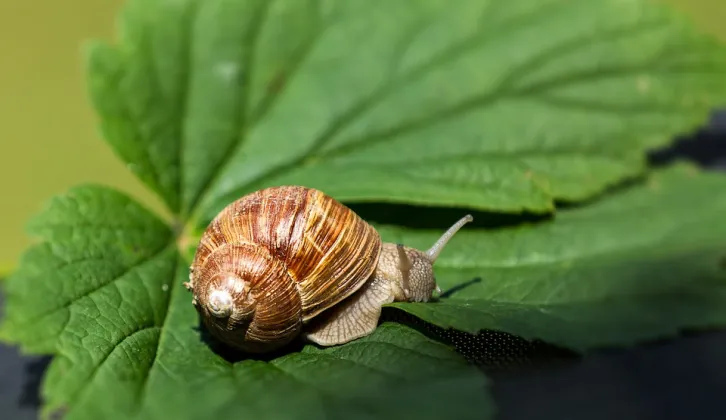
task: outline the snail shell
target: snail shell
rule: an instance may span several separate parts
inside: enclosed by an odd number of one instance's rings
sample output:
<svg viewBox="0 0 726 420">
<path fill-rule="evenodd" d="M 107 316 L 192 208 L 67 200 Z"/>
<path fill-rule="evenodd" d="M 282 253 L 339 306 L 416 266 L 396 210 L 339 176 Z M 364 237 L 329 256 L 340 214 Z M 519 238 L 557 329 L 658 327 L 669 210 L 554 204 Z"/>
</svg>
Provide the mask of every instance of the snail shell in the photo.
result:
<svg viewBox="0 0 726 420">
<path fill-rule="evenodd" d="M 205 323 L 214 335 L 231 345 L 253 352 L 267 351 L 285 345 L 298 335 L 304 322 L 344 299 L 361 287 L 375 269 L 381 249 L 381 240 L 376 230 L 348 208 L 319 191 L 297 186 L 271 187 L 249 194 L 226 207 L 210 224 L 202 237 L 193 261 L 191 280 L 197 301 L 208 303 L 197 306 Z"/>
<path fill-rule="evenodd" d="M 349 208 L 318 190 L 299 186 L 279 186 L 254 192 L 235 201 L 220 212 L 206 229 L 197 248 L 190 271 L 190 281 L 184 285 L 194 294 L 193 303 L 210 333 L 222 342 L 247 352 L 262 353 L 283 347 L 302 333 L 308 340 L 324 345 L 340 344 L 368 334 L 376 328 L 382 305 L 396 300 L 427 301 L 438 287 L 434 279 L 432 265 L 444 244 L 471 216 L 461 219 L 427 253 L 400 245 L 383 243 L 377 231 Z"/>
</svg>

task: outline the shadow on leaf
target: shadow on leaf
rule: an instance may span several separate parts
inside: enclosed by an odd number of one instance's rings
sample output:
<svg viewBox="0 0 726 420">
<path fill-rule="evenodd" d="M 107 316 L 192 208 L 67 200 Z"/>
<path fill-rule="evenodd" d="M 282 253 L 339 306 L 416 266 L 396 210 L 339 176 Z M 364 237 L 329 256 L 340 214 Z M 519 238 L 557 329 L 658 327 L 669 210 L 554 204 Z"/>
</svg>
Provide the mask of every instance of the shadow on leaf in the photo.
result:
<svg viewBox="0 0 726 420">
<path fill-rule="evenodd" d="M 572 351 L 537 340 L 529 341 L 515 335 L 500 331 L 484 330 L 477 334 L 472 334 L 458 330 L 444 328 L 428 323 L 413 315 L 396 308 L 385 307 L 380 322 L 395 322 L 405 325 L 418 331 L 431 339 L 450 346 L 470 363 L 476 366 L 488 374 L 504 371 L 509 371 L 546 365 L 551 365 L 557 362 L 579 360 L 581 356 Z"/>
<path fill-rule="evenodd" d="M 440 296 L 442 298 L 447 298 L 467 288 L 476 284 L 481 283 L 482 279 L 481 277 L 477 277 L 470 280 L 454 286 L 442 292 Z"/>
<path fill-rule="evenodd" d="M 493 228 L 513 226 L 549 220 L 552 216 L 548 214 L 523 213 L 517 214 L 485 212 L 459 208 L 454 208 L 419 206 L 405 204 L 383 203 L 344 203 L 365 220 L 373 224 L 394 225 L 415 229 L 431 229 L 445 231 L 455 222 L 467 213 L 472 215 L 474 220 L 468 225 L 473 228 Z"/>
<path fill-rule="evenodd" d="M 273 360 L 289 354 L 301 351 L 304 345 L 299 339 L 282 348 L 272 352 L 260 354 L 243 352 L 224 343 L 212 336 L 204 325 L 200 316 L 195 330 L 199 335 L 202 342 L 210 348 L 210 350 L 229 363 L 235 363 L 247 360 L 252 360 L 265 362 L 269 362 Z"/>
<path fill-rule="evenodd" d="M 611 196 L 617 196 L 625 192 L 646 182 L 649 174 L 646 173 L 621 180 L 605 188 L 601 191 L 585 199 L 569 200 L 561 199 L 555 200 L 555 204 L 557 211 L 570 210 L 575 210 L 590 207 L 597 203 L 605 200 Z"/>
</svg>

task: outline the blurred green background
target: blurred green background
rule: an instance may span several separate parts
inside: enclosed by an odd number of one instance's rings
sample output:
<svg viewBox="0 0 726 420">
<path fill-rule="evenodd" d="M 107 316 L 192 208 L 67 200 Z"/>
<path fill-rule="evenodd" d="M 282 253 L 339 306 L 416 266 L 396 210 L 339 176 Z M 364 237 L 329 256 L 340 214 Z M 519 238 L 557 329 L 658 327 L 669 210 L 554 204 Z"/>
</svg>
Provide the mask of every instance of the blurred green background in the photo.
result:
<svg viewBox="0 0 726 420">
<path fill-rule="evenodd" d="M 97 129 L 94 113 L 87 99 L 81 51 L 82 42 L 90 38 L 111 39 L 116 15 L 124 0 L 76 0 L 69 2 L 53 0 L 0 0 L 0 115 L 0 186 L 3 196 L 0 211 L 0 273 L 12 266 L 31 240 L 24 232 L 24 225 L 29 216 L 38 211 L 48 198 L 78 183 L 91 182 L 107 184 L 131 193 L 153 208 L 161 209 L 159 202 L 129 173 L 102 140 Z M 715 34 L 726 42 L 726 0 L 658 0 L 673 5 L 689 15 L 705 31 Z"/>
</svg>

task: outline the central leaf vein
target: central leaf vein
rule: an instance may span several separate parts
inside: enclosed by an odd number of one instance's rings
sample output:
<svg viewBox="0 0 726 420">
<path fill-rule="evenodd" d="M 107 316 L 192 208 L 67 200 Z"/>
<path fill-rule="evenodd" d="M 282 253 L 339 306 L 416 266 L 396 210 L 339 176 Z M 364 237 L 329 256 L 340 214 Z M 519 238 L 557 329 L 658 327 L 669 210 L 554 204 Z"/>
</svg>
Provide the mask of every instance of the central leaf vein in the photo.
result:
<svg viewBox="0 0 726 420">
<path fill-rule="evenodd" d="M 162 346 L 166 342 L 166 338 L 169 333 L 168 329 L 165 328 L 167 324 L 171 310 L 170 308 L 174 301 L 175 294 L 178 293 L 179 286 L 178 288 L 173 285 L 170 288 L 170 293 L 165 310 L 164 316 L 160 325 L 160 332 L 154 351 L 154 357 L 152 362 L 143 379 L 141 387 L 140 385 L 138 410 L 140 411 L 144 404 L 143 404 L 145 396 L 149 395 L 148 388 L 153 369 L 164 368 L 159 366 L 159 351 Z M 185 265 L 182 265 L 183 257 L 178 254 L 176 267 L 172 277 L 175 281 L 179 275 L 178 270 Z"/>
<path fill-rule="evenodd" d="M 241 85 L 239 94 L 245 96 L 243 109 L 236 121 L 238 135 L 235 141 L 231 142 L 228 146 L 219 163 L 207 178 L 199 192 L 192 199 L 188 207 L 190 213 L 194 210 L 201 197 L 209 188 L 209 186 L 214 184 L 223 172 L 224 168 L 228 165 L 236 150 L 242 147 L 249 130 L 247 125 L 251 123 L 252 110 L 251 109 L 251 96 L 249 90 L 255 67 L 254 61 L 259 38 L 264 26 L 264 22 L 269 10 L 274 2 L 274 0 L 262 1 L 260 6 L 257 7 L 257 16 L 253 19 L 254 25 L 243 42 L 247 45 L 246 55 L 243 61 L 246 65 L 246 69 L 243 72 Z"/>
<path fill-rule="evenodd" d="M 184 155 L 184 151 L 187 141 L 187 125 L 189 121 L 190 108 L 189 93 L 191 89 L 192 77 L 191 66 L 193 62 L 193 56 L 195 44 L 195 39 L 194 35 L 198 13 L 198 8 L 201 7 L 201 2 L 191 2 L 187 14 L 185 24 L 187 28 L 186 32 L 187 36 L 184 48 L 183 80 L 181 84 L 183 90 L 180 95 L 181 100 L 179 106 L 181 115 L 178 119 L 178 137 L 180 142 L 177 152 L 177 165 L 179 169 L 177 180 L 176 190 L 181 202 L 184 203 L 184 194 L 183 187 L 185 182 L 184 178 L 185 174 L 184 169 L 185 164 Z M 181 207 L 182 217 L 185 215 L 186 207 Z"/>
</svg>

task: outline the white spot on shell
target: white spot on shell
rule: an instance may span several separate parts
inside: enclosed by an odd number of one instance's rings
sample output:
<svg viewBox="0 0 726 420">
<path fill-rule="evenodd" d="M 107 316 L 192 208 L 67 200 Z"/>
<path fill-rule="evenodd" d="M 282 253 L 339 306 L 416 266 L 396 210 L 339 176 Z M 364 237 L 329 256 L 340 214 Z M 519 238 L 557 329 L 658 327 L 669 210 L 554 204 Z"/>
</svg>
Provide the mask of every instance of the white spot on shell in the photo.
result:
<svg viewBox="0 0 726 420">
<path fill-rule="evenodd" d="M 246 286 L 246 282 L 239 278 L 233 276 L 229 276 L 225 279 L 226 287 L 232 290 L 236 294 L 240 294 L 244 291 Z"/>
<path fill-rule="evenodd" d="M 235 294 L 239 294 L 243 292 L 247 286 L 247 282 L 246 282 L 238 277 L 232 276 L 228 276 L 224 280 L 224 284 L 227 289 L 232 290 Z"/>
<path fill-rule="evenodd" d="M 221 318 L 230 316 L 233 311 L 233 301 L 232 297 L 229 292 L 222 290 L 216 290 L 209 294 L 208 303 L 209 301 L 209 310 L 213 315 Z"/>
<path fill-rule="evenodd" d="M 162 291 L 167 292 L 169 289 L 169 285 L 167 284 L 163 284 L 162 287 Z"/>
<path fill-rule="evenodd" d="M 243 281 L 238 279 L 234 286 L 234 292 L 238 294 L 239 294 L 243 293 L 246 287 L 246 282 Z"/>
</svg>

